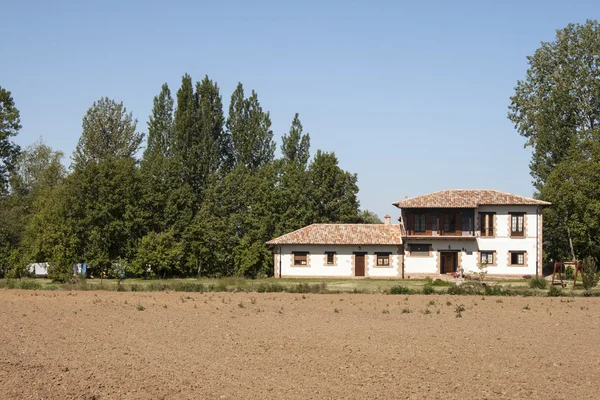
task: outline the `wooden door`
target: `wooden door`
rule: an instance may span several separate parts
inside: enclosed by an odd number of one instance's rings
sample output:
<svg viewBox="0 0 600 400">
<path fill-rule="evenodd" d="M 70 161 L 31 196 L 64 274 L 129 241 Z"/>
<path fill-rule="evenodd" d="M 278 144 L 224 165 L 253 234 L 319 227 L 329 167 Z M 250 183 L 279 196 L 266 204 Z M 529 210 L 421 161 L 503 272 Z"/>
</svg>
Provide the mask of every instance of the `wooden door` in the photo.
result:
<svg viewBox="0 0 600 400">
<path fill-rule="evenodd" d="M 456 253 L 452 252 L 444 252 L 442 256 L 442 273 L 450 273 L 455 272 L 456 268 L 455 262 L 456 260 Z"/>
<path fill-rule="evenodd" d="M 365 255 L 363 254 L 355 254 L 355 276 L 365 276 Z"/>
</svg>

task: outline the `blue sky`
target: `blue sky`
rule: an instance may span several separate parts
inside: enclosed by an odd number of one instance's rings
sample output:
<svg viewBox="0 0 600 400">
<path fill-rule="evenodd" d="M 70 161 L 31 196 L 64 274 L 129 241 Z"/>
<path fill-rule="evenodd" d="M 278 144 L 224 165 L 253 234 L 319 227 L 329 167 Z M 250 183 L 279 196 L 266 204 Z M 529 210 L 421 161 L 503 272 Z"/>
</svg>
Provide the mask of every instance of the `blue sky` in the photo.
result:
<svg viewBox="0 0 600 400">
<path fill-rule="evenodd" d="M 81 133 L 81 119 L 93 102 L 104 95 L 123 102 L 139 121 L 138 129 L 145 132 L 153 98 L 165 81 L 175 93 L 185 72 L 198 81 L 206 74 L 220 85 L 225 106 L 238 81 L 248 90 L 255 89 L 263 107 L 271 112 L 276 143 L 288 129 L 295 112 L 299 112 L 305 131 L 310 133 L 312 154 L 318 149 L 336 152 L 342 168 L 358 174 L 361 206 L 380 214 L 395 213 L 392 201 L 448 188 L 475 189 L 490 188 L 528 196 L 533 192 L 528 168 L 530 153 L 506 116 L 515 84 L 526 75 L 527 59 L 543 41 L 553 41 L 556 31 L 571 22 L 580 23 L 600 17 L 599 1 L 410 1 L 224 1 L 23 1 L 2 3 L 0 85 L 11 91 L 21 114 L 23 128 L 16 140 L 23 147 L 42 137 L 46 143 L 70 156 Z"/>
</svg>

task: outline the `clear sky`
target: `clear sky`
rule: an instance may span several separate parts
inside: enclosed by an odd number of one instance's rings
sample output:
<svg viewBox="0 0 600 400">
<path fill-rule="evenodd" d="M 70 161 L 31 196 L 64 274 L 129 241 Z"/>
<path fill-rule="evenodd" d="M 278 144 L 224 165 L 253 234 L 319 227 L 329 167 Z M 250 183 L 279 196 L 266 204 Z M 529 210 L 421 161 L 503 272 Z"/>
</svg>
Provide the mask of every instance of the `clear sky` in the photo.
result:
<svg viewBox="0 0 600 400">
<path fill-rule="evenodd" d="M 153 98 L 166 81 L 174 94 L 184 73 L 199 81 L 206 74 L 220 85 L 226 108 L 235 85 L 242 81 L 247 92 L 254 88 L 264 109 L 270 110 L 278 147 L 296 111 L 311 139 L 312 155 L 319 149 L 336 152 L 342 168 L 358 174 L 361 206 L 380 215 L 396 214 L 392 201 L 444 189 L 496 189 L 530 197 L 533 191 L 528 167 L 530 153 L 506 116 L 516 81 L 525 77 L 527 59 L 543 41 L 554 41 L 556 28 L 600 18 L 600 1 L 294 1 L 16 1 L 0 0 L 0 85 L 11 91 L 21 114 L 23 128 L 16 140 L 23 147 L 42 137 L 46 143 L 70 156 L 81 133 L 81 119 L 92 103 L 104 95 L 123 102 L 139 121 L 138 129 L 145 132 Z"/>
</svg>

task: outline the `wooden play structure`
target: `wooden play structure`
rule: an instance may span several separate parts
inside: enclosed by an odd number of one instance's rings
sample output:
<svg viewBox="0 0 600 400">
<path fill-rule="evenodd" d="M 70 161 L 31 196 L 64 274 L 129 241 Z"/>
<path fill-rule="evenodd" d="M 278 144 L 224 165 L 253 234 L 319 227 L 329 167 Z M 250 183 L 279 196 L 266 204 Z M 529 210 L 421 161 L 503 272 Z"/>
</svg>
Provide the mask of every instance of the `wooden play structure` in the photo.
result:
<svg viewBox="0 0 600 400">
<path fill-rule="evenodd" d="M 577 280 L 578 275 L 583 273 L 582 266 L 579 261 L 573 261 L 569 262 L 555 262 L 552 277 L 552 285 L 560 285 L 563 287 L 567 286 L 564 279 L 567 268 L 572 267 L 574 270 L 573 287 L 575 287 Z"/>
</svg>

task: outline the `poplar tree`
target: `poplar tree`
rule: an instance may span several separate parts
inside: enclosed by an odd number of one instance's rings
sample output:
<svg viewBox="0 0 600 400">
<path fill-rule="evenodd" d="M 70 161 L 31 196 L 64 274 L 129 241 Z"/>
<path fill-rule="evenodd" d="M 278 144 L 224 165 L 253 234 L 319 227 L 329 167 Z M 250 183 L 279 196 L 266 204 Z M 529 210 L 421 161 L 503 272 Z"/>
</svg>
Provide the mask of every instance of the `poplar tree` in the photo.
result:
<svg viewBox="0 0 600 400">
<path fill-rule="evenodd" d="M 9 139 L 16 136 L 21 128 L 20 121 L 20 115 L 19 111 L 16 107 L 10 91 L 8 91 L 0 86 L 0 197 L 6 193 L 9 174 L 14 167 L 20 149 L 21 148 Z"/>
</svg>

